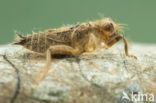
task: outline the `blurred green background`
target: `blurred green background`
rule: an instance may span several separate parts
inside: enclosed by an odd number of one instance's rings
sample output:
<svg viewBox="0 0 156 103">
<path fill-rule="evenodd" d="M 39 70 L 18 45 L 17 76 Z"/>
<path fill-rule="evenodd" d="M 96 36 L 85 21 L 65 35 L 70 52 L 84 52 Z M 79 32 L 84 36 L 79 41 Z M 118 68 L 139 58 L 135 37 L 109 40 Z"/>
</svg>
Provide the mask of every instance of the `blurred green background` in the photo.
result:
<svg viewBox="0 0 156 103">
<path fill-rule="evenodd" d="M 0 0 L 0 44 L 2 44 L 11 43 L 15 38 L 14 30 L 15 32 L 15 30 L 25 35 L 30 34 L 34 31 L 36 32 L 40 31 L 44 31 L 45 29 L 56 28 L 60 27 L 64 25 L 73 24 L 75 24 L 79 22 L 83 22 L 95 20 L 100 19 L 103 17 L 109 17 L 111 18 L 118 23 L 123 23 L 128 25 L 124 31 L 124 35 L 131 41 L 135 42 L 152 43 L 156 43 L 156 35 L 155 30 L 156 32 L 156 0 Z"/>
</svg>

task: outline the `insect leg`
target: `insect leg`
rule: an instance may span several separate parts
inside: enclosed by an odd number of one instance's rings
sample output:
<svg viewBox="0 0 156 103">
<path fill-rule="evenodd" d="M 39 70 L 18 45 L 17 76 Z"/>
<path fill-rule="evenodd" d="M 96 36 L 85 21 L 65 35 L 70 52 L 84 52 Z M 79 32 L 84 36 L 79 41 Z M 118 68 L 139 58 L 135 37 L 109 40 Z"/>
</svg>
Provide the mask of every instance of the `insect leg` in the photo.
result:
<svg viewBox="0 0 156 103">
<path fill-rule="evenodd" d="M 110 47 L 114 45 L 116 43 L 122 39 L 122 36 L 121 35 L 117 35 L 110 38 L 110 40 L 105 44 L 109 47 Z"/>
<path fill-rule="evenodd" d="M 136 60 L 137 58 L 138 57 L 131 55 L 129 55 L 128 50 L 128 42 L 127 41 L 122 35 L 118 34 L 118 35 L 111 38 L 110 41 L 107 42 L 109 43 L 105 44 L 109 47 L 110 47 L 116 43 L 117 42 L 121 40 L 122 38 L 123 40 L 125 45 L 124 49 L 125 47 L 125 52 L 126 56 L 135 58 Z"/>
<path fill-rule="evenodd" d="M 128 43 L 126 39 L 122 36 L 123 42 L 124 40 L 125 48 L 125 52 L 126 56 L 135 58 L 136 60 L 137 58 L 137 57 L 133 55 L 129 55 L 128 50 Z"/>
<path fill-rule="evenodd" d="M 63 45 L 55 45 L 57 46 L 52 46 L 47 50 L 46 57 L 46 65 L 43 72 L 42 73 L 37 79 L 35 82 L 35 85 L 37 85 L 40 81 L 44 79 L 50 68 L 52 59 L 51 55 L 56 54 L 67 54 L 71 55 L 69 54 L 74 55 L 79 54 L 79 51 L 69 46 Z"/>
</svg>

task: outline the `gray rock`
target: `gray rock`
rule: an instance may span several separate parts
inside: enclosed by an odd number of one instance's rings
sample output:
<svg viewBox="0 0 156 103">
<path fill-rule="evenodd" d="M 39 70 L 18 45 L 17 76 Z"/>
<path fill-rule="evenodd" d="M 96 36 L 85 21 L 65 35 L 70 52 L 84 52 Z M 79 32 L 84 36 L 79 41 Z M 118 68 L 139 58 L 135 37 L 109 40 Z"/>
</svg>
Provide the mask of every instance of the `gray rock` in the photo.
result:
<svg viewBox="0 0 156 103">
<path fill-rule="evenodd" d="M 41 55 L 34 53 L 19 46 L 7 45 L 0 47 L 0 103 L 147 103 L 145 102 L 153 103 L 156 98 L 156 45 L 138 44 L 134 44 L 130 49 L 130 53 L 138 57 L 138 61 L 132 58 L 129 58 L 124 55 L 123 45 L 120 44 L 115 46 L 108 50 L 101 49 L 101 51 L 96 51 L 92 53 L 87 53 L 80 55 L 82 56 L 69 57 L 58 59 L 54 58 L 52 62 L 51 67 L 45 78 L 38 85 L 34 87 L 33 83 L 42 72 L 46 63 L 45 59 L 45 55 Z M 136 95 L 136 98 L 131 97 Z"/>
</svg>

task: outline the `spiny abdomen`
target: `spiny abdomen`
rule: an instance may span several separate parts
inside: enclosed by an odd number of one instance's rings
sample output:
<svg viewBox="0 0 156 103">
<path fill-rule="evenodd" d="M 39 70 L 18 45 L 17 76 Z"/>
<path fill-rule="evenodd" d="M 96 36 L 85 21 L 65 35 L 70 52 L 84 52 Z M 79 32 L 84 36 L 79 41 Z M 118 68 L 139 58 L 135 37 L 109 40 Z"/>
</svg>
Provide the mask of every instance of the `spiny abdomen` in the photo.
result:
<svg viewBox="0 0 156 103">
<path fill-rule="evenodd" d="M 48 49 L 50 45 L 47 41 L 46 36 L 45 34 L 40 32 L 39 34 L 35 34 L 35 33 L 29 36 L 25 37 L 21 36 L 21 35 L 16 33 L 19 38 L 19 40 L 13 44 L 17 45 L 21 45 L 26 48 L 32 51 L 40 53 L 45 53 L 47 49 Z"/>
</svg>

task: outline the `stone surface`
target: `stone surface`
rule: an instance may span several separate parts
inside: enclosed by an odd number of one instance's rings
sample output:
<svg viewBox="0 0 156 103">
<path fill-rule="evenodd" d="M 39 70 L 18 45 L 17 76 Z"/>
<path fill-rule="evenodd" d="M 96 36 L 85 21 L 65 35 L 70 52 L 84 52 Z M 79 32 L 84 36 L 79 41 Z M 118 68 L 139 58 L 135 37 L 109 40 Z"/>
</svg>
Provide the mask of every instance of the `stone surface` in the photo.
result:
<svg viewBox="0 0 156 103">
<path fill-rule="evenodd" d="M 138 61 L 131 58 L 125 57 L 124 53 L 123 44 L 118 44 L 108 50 L 100 49 L 102 50 L 91 53 L 86 53 L 80 56 L 62 58 L 58 59 L 53 59 L 50 70 L 43 81 L 42 81 L 35 87 L 32 85 L 35 79 L 40 75 L 44 68 L 45 62 L 45 56 L 31 52 L 19 46 L 10 45 L 0 46 L 0 103 L 136 103 L 148 103 L 153 100 L 156 100 L 156 49 L 156 45 L 146 44 L 132 44 L 130 48 L 130 53 L 138 57 Z M 147 95 L 142 100 L 140 95 Z M 138 98 L 132 98 L 132 95 L 137 95 Z M 150 96 L 155 96 L 154 99 Z"/>
</svg>

